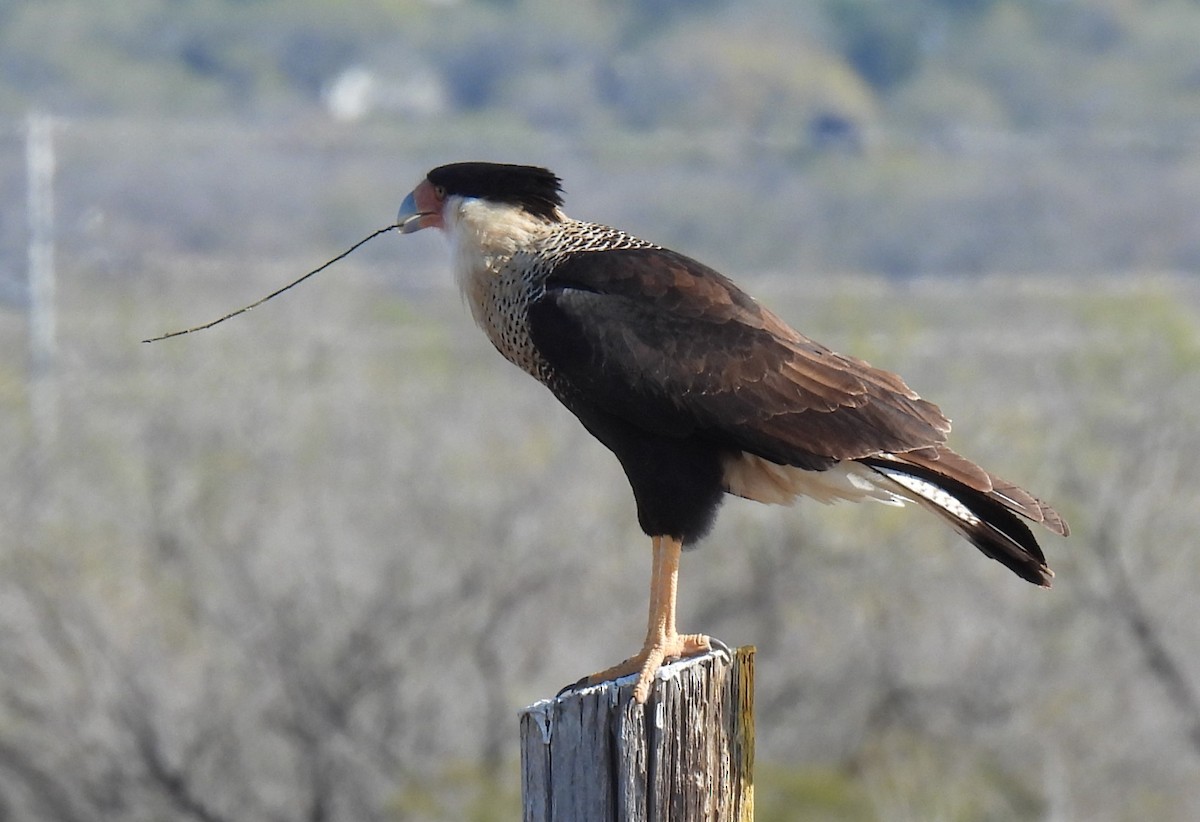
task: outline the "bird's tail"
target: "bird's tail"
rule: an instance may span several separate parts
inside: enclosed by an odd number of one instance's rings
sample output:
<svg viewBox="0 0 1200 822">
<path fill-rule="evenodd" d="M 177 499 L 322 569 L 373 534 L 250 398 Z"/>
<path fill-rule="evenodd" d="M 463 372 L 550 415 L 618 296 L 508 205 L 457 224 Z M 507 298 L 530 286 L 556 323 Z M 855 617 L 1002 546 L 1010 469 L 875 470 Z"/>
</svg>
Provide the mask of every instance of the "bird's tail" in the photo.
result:
<svg viewBox="0 0 1200 822">
<path fill-rule="evenodd" d="M 1041 524 L 1064 537 L 1070 529 L 1056 511 L 1021 488 L 992 475 L 945 447 L 936 447 L 908 453 L 858 459 L 896 488 L 898 494 L 916 502 L 938 515 L 987 556 L 1000 562 L 1026 581 L 1049 588 L 1054 575 L 1030 529 L 1018 516 Z"/>
</svg>

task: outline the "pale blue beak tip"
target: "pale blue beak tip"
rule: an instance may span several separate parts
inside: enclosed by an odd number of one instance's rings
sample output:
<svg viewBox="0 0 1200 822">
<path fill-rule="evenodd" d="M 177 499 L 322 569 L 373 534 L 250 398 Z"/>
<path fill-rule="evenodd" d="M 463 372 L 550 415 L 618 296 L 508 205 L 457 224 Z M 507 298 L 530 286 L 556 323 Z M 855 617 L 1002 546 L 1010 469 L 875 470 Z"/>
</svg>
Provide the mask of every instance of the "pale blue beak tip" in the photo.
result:
<svg viewBox="0 0 1200 822">
<path fill-rule="evenodd" d="M 414 194 L 410 192 L 403 201 L 399 209 L 397 216 L 396 223 L 399 228 L 401 233 L 405 234 L 414 232 L 420 229 L 419 220 L 423 215 L 417 211 Z"/>
</svg>

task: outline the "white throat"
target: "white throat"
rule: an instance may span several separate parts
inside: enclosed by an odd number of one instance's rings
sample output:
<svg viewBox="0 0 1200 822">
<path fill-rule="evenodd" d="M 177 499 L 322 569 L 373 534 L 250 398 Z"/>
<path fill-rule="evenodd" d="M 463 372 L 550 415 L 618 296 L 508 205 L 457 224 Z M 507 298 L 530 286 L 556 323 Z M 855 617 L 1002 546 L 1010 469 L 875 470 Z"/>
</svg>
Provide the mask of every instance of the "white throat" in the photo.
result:
<svg viewBox="0 0 1200 822">
<path fill-rule="evenodd" d="M 479 279 L 495 276 L 517 252 L 532 249 L 538 241 L 552 230 L 553 224 L 533 215 L 514 205 L 495 203 L 473 198 L 452 197 L 447 201 L 443 214 L 446 232 L 450 240 L 455 273 L 460 288 L 467 297 L 480 286 Z"/>
</svg>

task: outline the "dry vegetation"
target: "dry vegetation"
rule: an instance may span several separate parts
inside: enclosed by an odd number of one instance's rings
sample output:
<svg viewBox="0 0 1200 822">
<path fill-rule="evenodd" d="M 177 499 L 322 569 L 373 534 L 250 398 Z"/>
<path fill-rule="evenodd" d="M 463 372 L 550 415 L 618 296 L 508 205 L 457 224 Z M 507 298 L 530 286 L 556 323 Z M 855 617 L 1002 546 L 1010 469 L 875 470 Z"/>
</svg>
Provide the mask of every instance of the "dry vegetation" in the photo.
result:
<svg viewBox="0 0 1200 822">
<path fill-rule="evenodd" d="M 727 504 L 713 537 L 684 559 L 681 624 L 759 648 L 758 820 L 1188 820 L 1200 818 L 1200 553 L 1200 315 L 1194 4 L 925 0 L 914 18 L 866 0 L 741 5 L 585 2 L 577 19 L 552 2 L 366 4 L 284 3 L 138 2 L 118 16 L 68 2 L 0 4 L 0 112 L 23 113 L 26 97 L 57 111 L 58 345 L 51 381 L 29 380 L 24 280 L 24 171 L 19 117 L 0 126 L 0 363 L 0 817 L 64 820 L 500 820 L 516 816 L 516 709 L 631 651 L 644 616 L 647 551 L 620 468 L 548 395 L 488 349 L 453 292 L 438 238 L 385 236 L 295 292 L 211 331 L 147 346 L 137 340 L 218 316 L 289 281 L 389 220 L 406 190 L 435 162 L 474 158 L 544 162 L 564 175 L 571 214 L 615 223 L 716 264 L 812 337 L 896 371 L 955 418 L 955 448 L 1054 501 L 1074 527 L 1070 540 L 1043 540 L 1058 577 L 1052 592 L 1033 589 L 912 509 Z M 456 97 L 445 111 L 417 117 L 383 109 L 355 123 L 333 123 L 319 106 L 322 83 L 352 62 L 393 78 L 413 69 L 401 56 L 435 70 Z M 848 119 L 852 140 L 823 145 L 811 125 L 830 112 Z M 496 30 L 523 43 L 522 60 L 494 46 Z M 57 399 L 53 416 L 32 415 L 36 390 Z M 534 37 L 531 19 L 560 39 Z"/>
<path fill-rule="evenodd" d="M 408 267 L 431 249 L 386 235 L 370 259 L 352 260 L 274 303 L 212 331 L 145 347 L 139 337 L 223 313 L 312 267 L 313 257 L 141 256 L 118 274 L 77 255 L 62 261 L 57 443 L 37 449 L 19 360 L 3 371 L 5 494 L 0 775 L 9 812 L 59 819 L 112 819 L 509 818 L 514 810 L 514 709 L 627 652 L 641 621 L 646 552 L 616 463 L 537 387 L 489 351 L 446 285 L 444 266 Z M 731 501 L 714 536 L 684 563 L 683 623 L 760 649 L 761 818 L 904 819 L 1190 818 L 1200 806 L 1194 778 L 1200 758 L 1195 581 L 1197 397 L 1197 293 L 1179 278 L 924 280 L 902 286 L 866 276 L 826 280 L 745 274 L 741 280 L 811 335 L 900 371 L 959 420 L 956 444 L 1000 472 L 1022 480 L 1060 505 L 1076 528 L 1070 541 L 1045 540 L 1059 582 L 1049 593 L 1025 585 L 913 511 L 804 505 L 787 511 Z M 22 349 L 22 318 L 11 310 L 0 316 L 6 350 Z M 427 289 L 397 289 L 397 268 Z"/>
</svg>

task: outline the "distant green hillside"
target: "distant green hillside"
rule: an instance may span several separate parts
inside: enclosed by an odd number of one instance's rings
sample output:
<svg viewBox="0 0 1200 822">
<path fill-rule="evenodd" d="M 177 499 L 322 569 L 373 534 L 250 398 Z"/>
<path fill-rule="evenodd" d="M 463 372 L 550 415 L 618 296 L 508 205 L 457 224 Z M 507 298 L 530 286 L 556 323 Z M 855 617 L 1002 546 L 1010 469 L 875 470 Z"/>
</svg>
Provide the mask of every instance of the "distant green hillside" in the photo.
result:
<svg viewBox="0 0 1200 822">
<path fill-rule="evenodd" d="M 535 124 L 567 129 L 604 124 L 635 128 L 705 124 L 726 119 L 771 135 L 830 113 L 854 121 L 917 127 L 964 124 L 1029 128 L 1048 125 L 1190 131 L 1200 108 L 1200 5 L 1179 0 L 1066 0 L 1050 3 L 1033 0 L 827 0 L 803 5 L 771 0 L 648 0 L 631 3 L 597 0 L 563 4 L 547 0 L 364 0 L 132 0 L 118 4 L 71 0 L 9 0 L 0 6 L 0 110 L 15 114 L 35 105 L 70 113 L 282 112 L 321 104 L 321 95 L 350 67 L 362 66 L 393 87 L 425 70 L 441 89 L 448 109 L 513 113 Z"/>
<path fill-rule="evenodd" d="M 1193 218 L 1200 206 L 1200 4 L 1178 0 L 816 0 L 649 0 L 645 2 L 529 0 L 134 0 L 117 4 L 63 0 L 0 1 L 0 113 L 11 126 L 33 107 L 61 115 L 60 208 L 120 247 L 271 254 L 309 240 L 322 249 L 377 223 L 414 176 L 437 162 L 472 157 L 545 163 L 563 174 L 573 213 L 620 224 L 728 268 L 880 273 L 897 277 L 1025 272 L 1200 271 L 1200 244 Z M 22 254 L 22 201 L 0 203 L 0 266 Z M 24 172 L 17 136 L 0 150 L 0 182 L 18 191 Z M 91 249 L 96 239 L 75 231 L 61 238 Z"/>
</svg>

